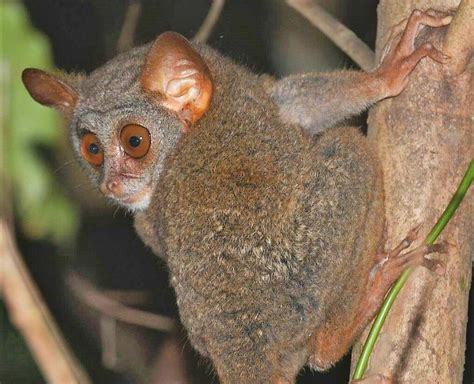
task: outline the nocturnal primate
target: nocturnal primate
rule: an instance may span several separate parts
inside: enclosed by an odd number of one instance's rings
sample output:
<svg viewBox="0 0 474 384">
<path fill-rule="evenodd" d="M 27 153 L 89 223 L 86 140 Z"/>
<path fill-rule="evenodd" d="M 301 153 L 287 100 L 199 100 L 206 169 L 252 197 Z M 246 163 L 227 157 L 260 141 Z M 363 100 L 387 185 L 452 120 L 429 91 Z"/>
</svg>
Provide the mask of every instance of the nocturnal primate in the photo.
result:
<svg viewBox="0 0 474 384">
<path fill-rule="evenodd" d="M 384 216 L 381 171 L 366 138 L 355 128 L 337 126 L 342 120 L 383 99 L 398 95 L 408 83 L 408 76 L 421 58 L 428 57 L 442 64 L 449 58 L 430 44 L 415 47 L 415 38 L 421 25 L 439 27 L 449 24 L 451 17 L 434 12 L 414 11 L 408 20 L 397 27 L 379 66 L 371 73 L 352 71 L 298 74 L 280 80 L 254 74 L 205 45 L 191 43 L 175 32 L 162 33 L 154 42 L 120 55 L 85 77 L 57 76 L 35 69 L 25 69 L 22 81 L 36 102 L 59 109 L 69 120 L 72 145 L 87 174 L 106 196 L 133 213 L 138 234 L 167 263 L 182 320 L 194 348 L 211 360 L 222 383 L 292 383 L 303 365 L 323 371 L 340 359 L 374 314 L 391 284 L 405 267 L 426 264 L 424 255 L 441 247 L 422 247 L 401 255 L 417 235 L 414 229 L 394 251 L 383 253 Z"/>
</svg>

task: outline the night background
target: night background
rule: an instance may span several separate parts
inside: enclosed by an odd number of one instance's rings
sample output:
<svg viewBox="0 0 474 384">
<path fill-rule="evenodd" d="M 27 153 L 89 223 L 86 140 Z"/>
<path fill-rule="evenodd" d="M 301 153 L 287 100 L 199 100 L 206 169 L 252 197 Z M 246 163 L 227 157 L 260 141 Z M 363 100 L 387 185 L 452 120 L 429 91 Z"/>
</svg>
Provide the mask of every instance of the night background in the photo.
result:
<svg viewBox="0 0 474 384">
<path fill-rule="evenodd" d="M 144 246 L 134 232 L 132 218 L 124 211 L 108 204 L 93 188 L 74 161 L 68 142 L 67 129 L 57 115 L 33 102 L 22 87 L 19 74 L 24 67 L 37 67 L 47 70 L 57 68 L 70 72 L 90 72 L 115 55 L 129 1 L 85 0 L 41 0 L 7 1 L 1 2 L 2 60 L 2 134 L 2 204 L 13 220 L 18 248 L 66 340 L 94 383 L 169 383 L 162 375 L 167 369 L 181 372 L 176 380 L 186 377 L 189 383 L 218 383 L 208 363 L 189 347 L 185 333 L 179 326 L 172 332 L 161 331 L 110 319 L 88 303 L 77 291 L 85 287 L 112 297 L 125 305 L 165 316 L 178 322 L 174 293 L 169 286 L 166 265 Z M 351 68 L 355 65 L 315 28 L 282 1 L 262 0 L 227 0 L 222 13 L 208 41 L 209 45 L 258 73 L 268 73 L 278 77 L 297 72 Z M 191 39 L 199 28 L 209 9 L 210 0 L 142 0 L 140 16 L 135 35 L 135 46 L 151 41 L 162 32 L 172 29 Z M 11 324 L 4 304 L 0 301 L 0 384 L 45 382 L 21 336 Z M 375 39 L 377 0 L 327 0 L 318 2 L 341 20 L 373 49 Z M 311 373 L 308 368 L 299 375 L 298 383 L 348 383 L 350 361 L 347 356 L 326 374 Z M 472 320 L 468 327 L 468 345 L 464 383 L 473 383 L 472 364 L 473 333 Z M 47 113 L 45 131 L 37 121 Z M 27 126 L 17 134 L 9 133 L 22 124 Z M 472 292 L 471 288 L 469 318 L 472 318 Z M 5 70 L 8 59 L 13 62 L 11 70 Z M 41 49 L 28 44 L 36 40 Z M 363 126 L 363 116 L 357 122 Z"/>
</svg>

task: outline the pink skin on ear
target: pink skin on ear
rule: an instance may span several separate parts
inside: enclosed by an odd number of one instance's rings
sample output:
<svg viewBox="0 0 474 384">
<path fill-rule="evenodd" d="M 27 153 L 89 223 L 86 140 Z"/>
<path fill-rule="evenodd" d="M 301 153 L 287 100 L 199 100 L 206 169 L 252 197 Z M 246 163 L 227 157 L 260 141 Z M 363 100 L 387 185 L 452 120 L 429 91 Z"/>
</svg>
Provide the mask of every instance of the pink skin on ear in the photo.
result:
<svg viewBox="0 0 474 384">
<path fill-rule="evenodd" d="M 55 108 L 59 110 L 68 116 L 72 115 L 78 98 L 77 92 L 71 87 L 56 77 L 39 69 L 28 68 L 23 71 L 22 76 L 22 80 L 26 88 L 34 100 L 43 105 Z"/>
<path fill-rule="evenodd" d="M 213 85 L 210 71 L 203 59 L 183 36 L 173 32 L 165 32 L 158 37 L 153 44 L 146 58 L 141 75 L 141 83 L 144 90 L 158 98 L 162 105 L 176 113 L 186 126 L 185 130 L 197 122 L 209 108 L 213 91 Z"/>
</svg>

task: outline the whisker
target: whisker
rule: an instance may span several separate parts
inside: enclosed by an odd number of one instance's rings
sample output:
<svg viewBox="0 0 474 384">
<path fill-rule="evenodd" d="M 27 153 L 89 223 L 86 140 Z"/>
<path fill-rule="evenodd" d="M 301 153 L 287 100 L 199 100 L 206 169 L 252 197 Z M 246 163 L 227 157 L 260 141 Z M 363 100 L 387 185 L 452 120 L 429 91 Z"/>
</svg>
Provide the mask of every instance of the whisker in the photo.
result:
<svg viewBox="0 0 474 384">
<path fill-rule="evenodd" d="M 65 162 L 54 169 L 53 174 L 57 174 L 60 170 L 62 170 L 67 167 L 75 163 L 76 161 L 75 159 L 71 159 L 71 160 Z"/>
<path fill-rule="evenodd" d="M 80 183 L 72 186 L 72 189 L 76 190 L 82 188 L 85 190 L 89 191 L 93 191 L 94 189 L 94 187 L 89 183 Z"/>
</svg>

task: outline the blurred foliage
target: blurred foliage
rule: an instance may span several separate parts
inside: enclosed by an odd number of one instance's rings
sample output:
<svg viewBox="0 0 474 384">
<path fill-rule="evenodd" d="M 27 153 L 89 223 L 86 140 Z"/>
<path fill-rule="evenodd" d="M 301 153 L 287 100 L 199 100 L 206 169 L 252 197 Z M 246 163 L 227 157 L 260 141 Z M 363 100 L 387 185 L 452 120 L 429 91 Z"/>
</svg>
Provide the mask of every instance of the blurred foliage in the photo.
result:
<svg viewBox="0 0 474 384">
<path fill-rule="evenodd" d="M 74 236 L 78 223 L 78 211 L 65 193 L 44 154 L 49 153 L 56 154 L 61 144 L 63 132 L 60 119 L 56 112 L 34 102 L 28 94 L 21 81 L 21 71 L 27 67 L 50 68 L 51 64 L 49 43 L 46 38 L 31 27 L 28 17 L 21 3 L 9 1 L 0 5 L 0 23 L 2 30 L 0 53 L 0 77 L 1 101 L 0 105 L 1 127 L 1 139 L 3 159 L 0 164 L 0 171 L 9 188 L 2 193 L 2 201 L 7 207 L 13 203 L 14 211 L 25 234 L 32 238 L 49 239 L 59 244 L 67 243 Z"/>
</svg>

